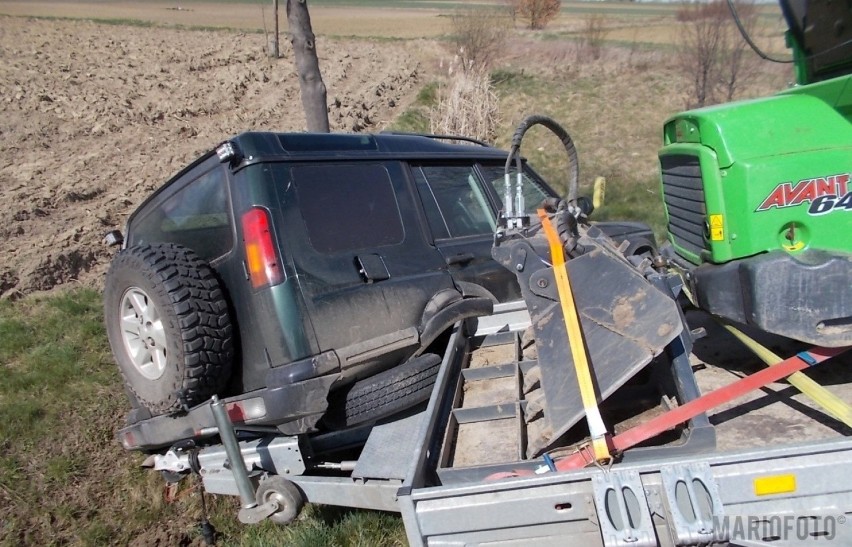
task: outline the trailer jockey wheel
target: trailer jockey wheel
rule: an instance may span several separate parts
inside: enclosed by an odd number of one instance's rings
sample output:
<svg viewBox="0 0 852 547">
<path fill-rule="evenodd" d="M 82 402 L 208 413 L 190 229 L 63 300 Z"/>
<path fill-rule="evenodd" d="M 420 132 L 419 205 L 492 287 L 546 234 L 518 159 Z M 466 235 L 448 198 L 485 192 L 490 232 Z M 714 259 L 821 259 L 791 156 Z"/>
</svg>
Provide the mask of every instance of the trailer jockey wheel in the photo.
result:
<svg viewBox="0 0 852 547">
<path fill-rule="evenodd" d="M 261 481 L 256 492 L 256 501 L 260 506 L 274 500 L 278 504 L 280 509 L 267 518 L 278 525 L 287 525 L 297 517 L 304 504 L 304 500 L 302 494 L 295 484 L 283 477 L 275 475 Z"/>
</svg>

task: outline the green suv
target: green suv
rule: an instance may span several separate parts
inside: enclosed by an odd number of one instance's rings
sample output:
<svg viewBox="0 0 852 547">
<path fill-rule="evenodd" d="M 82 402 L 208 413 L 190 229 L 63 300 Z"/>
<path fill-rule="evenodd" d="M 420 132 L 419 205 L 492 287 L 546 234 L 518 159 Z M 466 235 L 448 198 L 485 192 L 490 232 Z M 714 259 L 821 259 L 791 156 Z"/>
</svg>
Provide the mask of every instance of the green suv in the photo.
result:
<svg viewBox="0 0 852 547">
<path fill-rule="evenodd" d="M 110 342 L 133 407 L 120 437 L 126 448 L 146 450 L 216 434 L 208 400 L 214 394 L 224 398 L 231 418 L 238 427 L 273 427 L 287 435 L 364 425 L 398 413 L 428 399 L 450 327 L 462 319 L 490 314 L 494 304 L 521 298 L 515 276 L 490 258 L 493 237 L 500 209 L 507 152 L 475 142 L 457 144 L 435 136 L 399 135 L 243 133 L 199 158 L 156 191 L 127 219 L 126 238 L 114 233 L 113 241 L 122 245 L 106 277 L 105 314 Z M 598 225 L 617 240 L 652 241 L 651 231 L 639 223 L 607 223 Z M 556 193 L 525 165 L 525 202 L 532 208 Z"/>
</svg>

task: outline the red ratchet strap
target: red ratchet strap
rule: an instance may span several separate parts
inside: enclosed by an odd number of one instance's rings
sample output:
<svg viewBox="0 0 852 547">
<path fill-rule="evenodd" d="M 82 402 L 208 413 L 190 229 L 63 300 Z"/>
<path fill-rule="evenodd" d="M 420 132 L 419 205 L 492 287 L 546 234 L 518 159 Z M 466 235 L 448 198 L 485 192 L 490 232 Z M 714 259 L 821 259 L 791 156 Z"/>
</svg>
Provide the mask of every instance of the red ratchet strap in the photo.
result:
<svg viewBox="0 0 852 547">
<path fill-rule="evenodd" d="M 813 347 L 783 361 L 702 396 L 667 412 L 645 423 L 630 429 L 612 438 L 615 453 L 619 453 L 656 436 L 700 414 L 795 373 L 852 349 L 852 346 L 832 348 Z M 554 471 L 565 471 L 582 468 L 595 463 L 595 458 L 590 445 L 586 444 L 573 454 L 554 460 Z M 486 480 L 497 480 L 506 478 L 533 475 L 528 469 L 491 474 Z"/>
<path fill-rule="evenodd" d="M 769 384 L 849 350 L 852 346 L 829 348 L 816 347 L 793 356 L 771 367 L 766 368 L 723 387 L 708 393 L 651 420 L 613 437 L 613 443 L 616 451 L 621 452 L 672 428 L 700 414 Z M 595 460 L 587 445 L 578 452 L 555 461 L 556 471 L 564 471 L 584 467 Z"/>
</svg>

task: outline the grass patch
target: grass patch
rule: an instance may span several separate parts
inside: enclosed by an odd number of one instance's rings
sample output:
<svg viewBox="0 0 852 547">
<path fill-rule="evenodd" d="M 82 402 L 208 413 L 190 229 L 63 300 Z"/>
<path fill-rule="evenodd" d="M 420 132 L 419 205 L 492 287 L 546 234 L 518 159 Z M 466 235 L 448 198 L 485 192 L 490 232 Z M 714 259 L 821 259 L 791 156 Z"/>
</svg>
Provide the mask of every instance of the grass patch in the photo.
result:
<svg viewBox="0 0 852 547">
<path fill-rule="evenodd" d="M 390 130 L 411 133 L 430 133 L 430 122 L 428 114 L 419 109 L 414 108 L 404 111 L 389 127 Z"/>
<path fill-rule="evenodd" d="M 415 100 L 412 105 L 398 116 L 388 127 L 389 130 L 410 133 L 431 133 L 430 112 L 437 104 L 439 83 L 434 81 L 425 85 L 418 93 Z"/>
<path fill-rule="evenodd" d="M 522 90 L 530 90 L 535 84 L 535 77 L 525 73 L 523 69 L 519 70 L 511 68 L 500 68 L 492 71 L 490 75 L 491 80 L 491 84 L 495 87 L 497 92 L 503 94 L 508 94 Z"/>
<path fill-rule="evenodd" d="M 298 525 L 281 528 L 269 522 L 247 529 L 238 543 L 226 543 L 230 545 L 251 546 L 266 546 L 289 545 L 303 547 L 324 546 L 347 547 L 394 547 L 407 545 L 405 533 L 401 518 L 394 514 L 373 511 L 357 510 L 325 506 L 308 506 L 299 519 Z"/>
<path fill-rule="evenodd" d="M 665 216 L 661 201 L 661 190 L 659 181 L 655 180 L 627 183 L 623 181 L 607 181 L 605 203 L 593 212 L 591 220 L 636 220 L 647 223 L 653 229 L 659 245 L 664 241 L 665 233 Z M 581 193 L 590 197 L 592 196 L 592 188 L 584 189 Z"/>
<path fill-rule="evenodd" d="M 197 526 L 201 515 L 197 478 L 181 481 L 178 501 L 166 504 L 163 493 L 164 482 L 157 473 L 140 469 L 141 455 L 125 452 L 114 437 L 129 406 L 106 340 L 100 294 L 91 290 L 78 290 L 44 297 L 28 297 L 15 302 L 0 301 L 0 351 L 3 380 L 0 384 L 0 545 L 116 544 L 177 545 L 201 541 Z M 235 519 L 240 501 L 233 496 L 208 496 L 210 519 L 219 530 L 219 545 L 374 546 L 386 547 L 406 544 L 401 518 L 392 514 L 309 505 L 297 522 L 285 528 L 268 523 L 258 526 L 244 526 Z"/>
<path fill-rule="evenodd" d="M 129 18 L 95 18 L 83 17 L 61 16 L 31 15 L 24 15 L 30 19 L 52 21 L 77 21 L 82 20 L 100 24 L 116 26 L 128 26 L 144 28 L 149 28 L 159 26 L 155 21 Z"/>
<path fill-rule="evenodd" d="M 47 481 L 59 485 L 67 485 L 80 476 L 85 468 L 85 461 L 81 455 L 59 455 L 47 459 L 45 463 L 45 477 Z"/>
<path fill-rule="evenodd" d="M 422 106 L 433 108 L 437 103 L 438 99 L 438 90 L 439 86 L 438 82 L 434 81 L 424 86 L 418 93 L 416 99 L 416 104 Z"/>
</svg>

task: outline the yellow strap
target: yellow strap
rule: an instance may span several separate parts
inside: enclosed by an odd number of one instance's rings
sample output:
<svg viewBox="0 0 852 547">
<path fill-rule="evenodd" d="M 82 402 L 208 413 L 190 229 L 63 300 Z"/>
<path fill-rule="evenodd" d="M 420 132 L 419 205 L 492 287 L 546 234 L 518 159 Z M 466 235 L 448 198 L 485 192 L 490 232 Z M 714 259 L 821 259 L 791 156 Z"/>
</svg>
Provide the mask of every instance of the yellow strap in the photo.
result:
<svg viewBox="0 0 852 547">
<path fill-rule="evenodd" d="M 801 372 L 797 372 L 787 377 L 788 382 L 794 386 L 820 406 L 829 414 L 846 425 L 852 428 L 852 407 L 829 391 Z M 723 323 L 723 326 L 769 366 L 775 365 L 783 361 L 780 357 L 731 325 Z"/>
<path fill-rule="evenodd" d="M 595 458 L 599 460 L 610 460 L 611 456 L 606 438 L 607 432 L 598 407 L 582 330 L 572 291 L 563 249 L 562 242 L 544 210 L 540 208 L 537 212 L 550 248 L 553 269 L 559 298 L 565 322 L 567 334 L 586 416 L 590 431 Z"/>
</svg>

